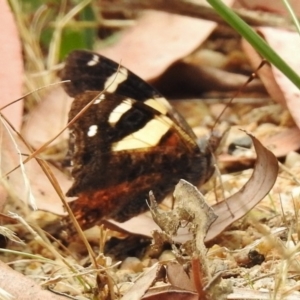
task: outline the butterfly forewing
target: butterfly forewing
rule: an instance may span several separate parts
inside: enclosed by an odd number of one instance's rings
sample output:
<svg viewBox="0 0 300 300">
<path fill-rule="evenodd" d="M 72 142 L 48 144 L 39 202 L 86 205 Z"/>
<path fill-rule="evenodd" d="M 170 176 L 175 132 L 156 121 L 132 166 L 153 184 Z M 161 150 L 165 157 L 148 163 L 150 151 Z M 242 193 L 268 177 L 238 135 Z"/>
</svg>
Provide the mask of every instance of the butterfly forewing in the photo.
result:
<svg viewBox="0 0 300 300">
<path fill-rule="evenodd" d="M 150 85 L 139 77 L 124 67 L 108 58 L 93 52 L 81 50 L 74 50 L 67 58 L 64 69 L 62 70 L 61 75 L 62 80 L 72 80 L 69 82 L 64 84 L 64 88 L 69 95 L 74 97 L 87 91 L 102 91 L 105 89 L 113 89 L 112 93 L 137 100 L 138 101 L 155 102 L 162 107 L 167 110 L 167 113 L 172 120 L 177 123 L 187 131 L 190 136 L 196 137 L 184 119 L 169 103 L 161 94 Z"/>
<path fill-rule="evenodd" d="M 81 50 L 76 50 L 69 55 L 66 61 L 65 67 L 62 72 L 61 77 L 64 80 L 69 80 L 71 74 L 72 78 L 70 83 L 65 83 L 65 89 L 70 96 L 76 96 L 88 90 L 93 91 L 101 91 L 108 87 L 107 81 L 112 82 L 118 73 L 123 77 L 126 84 L 120 85 L 115 89 L 114 93 L 118 94 L 141 101 L 155 97 L 160 97 L 161 95 L 151 86 L 136 75 L 125 68 L 120 66 L 119 64 L 99 54 Z"/>
</svg>

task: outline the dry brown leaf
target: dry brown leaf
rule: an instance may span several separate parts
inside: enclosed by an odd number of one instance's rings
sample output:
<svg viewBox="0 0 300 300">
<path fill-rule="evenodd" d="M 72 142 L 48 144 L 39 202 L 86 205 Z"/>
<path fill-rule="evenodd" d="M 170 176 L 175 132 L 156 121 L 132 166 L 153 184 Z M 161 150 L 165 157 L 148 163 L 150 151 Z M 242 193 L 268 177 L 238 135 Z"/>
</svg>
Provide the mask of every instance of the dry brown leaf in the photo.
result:
<svg viewBox="0 0 300 300">
<path fill-rule="evenodd" d="M 72 98 L 68 97 L 61 87 L 57 88 L 53 88 L 49 94 L 34 108 L 30 112 L 25 123 L 22 128 L 22 135 L 31 146 L 36 149 L 40 147 L 45 143 L 52 138 L 66 126 L 68 118 L 68 114 L 72 100 Z M 57 144 L 68 139 L 68 131 L 66 130 L 63 134 L 58 137 L 53 143 Z"/>
<path fill-rule="evenodd" d="M 235 2 L 234 7 L 238 8 L 242 8 L 254 10 L 259 10 L 269 12 L 273 12 L 277 14 L 285 15 L 289 16 L 289 14 L 283 2 L 283 1 L 266 0 L 262 2 L 261 0 L 257 0 L 245 1 L 240 0 Z M 300 4 L 298 0 L 289 0 L 289 3 L 293 9 L 296 15 L 300 15 Z"/>
<path fill-rule="evenodd" d="M 154 282 L 161 267 L 161 265 L 157 263 L 154 265 L 141 276 L 130 289 L 121 299 L 122 300 L 140 300 L 142 297 Z"/>
<path fill-rule="evenodd" d="M 158 80 L 152 82 L 161 93 L 168 95 L 168 97 L 176 99 L 181 98 L 188 98 L 191 94 L 196 96 L 206 91 L 216 90 L 219 91 L 236 91 L 247 81 L 248 76 L 225 71 L 214 67 L 203 66 L 194 62 L 188 63 L 183 61 L 179 61 L 170 66 Z M 252 82 L 247 85 L 244 89 L 245 92 L 257 92 L 266 91 L 261 81 L 255 78 Z"/>
<path fill-rule="evenodd" d="M 181 290 L 178 288 L 170 286 L 166 286 L 168 287 L 160 287 L 152 289 L 141 299 L 146 300 L 199 300 L 199 296 L 197 293 L 189 291 Z"/>
<path fill-rule="evenodd" d="M 113 230 L 118 231 L 125 234 L 132 234 L 143 235 L 151 238 L 151 231 L 156 230 L 160 230 L 159 226 L 154 222 L 149 212 L 146 212 L 130 219 L 128 221 L 121 223 L 115 221 L 111 219 L 102 221 L 106 228 Z"/>
<path fill-rule="evenodd" d="M 0 88 L 1 92 L 0 103 L 0 107 L 1 107 L 21 97 L 22 93 L 23 77 L 24 76 L 22 51 L 18 31 L 11 11 L 7 1 L 0 1 L 1 20 L 0 25 L 0 63 L 1 67 L 0 74 Z M 19 101 L 11 106 L 3 110 L 3 114 L 7 117 L 16 129 L 19 130 L 21 126 L 23 110 L 23 101 Z"/>
<path fill-rule="evenodd" d="M 146 11 L 133 27 L 124 33 L 118 43 L 110 47 L 98 50 L 100 53 L 118 62 L 120 62 L 130 70 L 146 80 L 154 79 L 164 72 L 172 63 L 190 53 L 198 47 L 208 36 L 216 26 L 216 23 L 178 15 L 155 11 Z M 232 3 L 232 0 L 226 0 L 228 5 Z"/>
<path fill-rule="evenodd" d="M 300 149 L 300 132 L 299 128 L 295 127 L 291 128 L 287 128 L 281 132 L 265 139 L 262 142 L 267 149 L 271 149 L 273 154 L 278 157 L 282 157 L 285 156 L 292 151 L 296 151 L 296 150 Z"/>
<path fill-rule="evenodd" d="M 168 280 L 171 285 L 175 287 L 179 287 L 181 289 L 189 291 L 196 291 L 195 285 L 191 279 L 187 274 L 184 269 L 182 265 L 177 263 L 178 262 L 169 262 L 166 266 L 166 271 Z"/>
<path fill-rule="evenodd" d="M 13 299 L 32 300 L 41 300 L 39 299 L 48 300 L 62 300 L 69 299 L 69 297 L 64 297 L 44 290 L 37 284 L 31 279 L 15 271 L 9 267 L 4 263 L 0 261 L 0 288 L 2 289 L 14 297 Z"/>
<path fill-rule="evenodd" d="M 20 168 L 17 169 L 8 176 L 7 184 L 9 193 L 13 195 L 18 199 L 20 199 L 28 204 L 33 197 L 37 207 L 37 208 L 58 214 L 64 214 L 62 204 L 53 187 L 37 162 L 33 159 L 24 165 L 24 171 Z M 10 171 L 20 164 L 20 161 L 24 160 L 25 156 L 20 155 L 19 153 L 25 154 L 29 154 L 29 151 L 25 145 L 13 134 L 13 139 L 9 136 L 5 127 L 1 123 L 0 130 L 2 139 L 1 140 L 1 171 L 3 175 Z M 49 167 L 64 192 L 70 187 L 71 183 L 67 176 L 52 166 Z"/>
<path fill-rule="evenodd" d="M 214 211 L 219 218 L 213 223 L 209 230 L 205 239 L 207 241 L 211 240 L 225 230 L 230 224 L 239 219 L 247 213 L 266 196 L 273 186 L 277 178 L 278 172 L 278 162 L 274 154 L 267 149 L 254 137 L 250 135 L 252 139 L 257 155 L 257 158 L 253 172 L 251 177 L 241 190 L 227 199 L 213 206 Z"/>
<path fill-rule="evenodd" d="M 299 103 L 300 99 L 300 91 L 286 76 L 273 66 L 265 66 L 258 71 L 259 75 L 271 97 L 277 102 L 287 106 L 287 107 L 299 129 L 300 127 L 300 107 Z M 300 45 L 299 34 L 295 32 L 292 32 L 279 29 L 275 29 L 267 27 L 260 27 L 256 29 L 262 34 L 268 43 L 289 65 L 296 73 L 300 73 L 300 64 L 299 53 Z M 261 61 L 261 58 L 249 43 L 243 40 L 242 45 L 245 52 L 248 56 L 251 63 L 255 69 Z"/>
</svg>

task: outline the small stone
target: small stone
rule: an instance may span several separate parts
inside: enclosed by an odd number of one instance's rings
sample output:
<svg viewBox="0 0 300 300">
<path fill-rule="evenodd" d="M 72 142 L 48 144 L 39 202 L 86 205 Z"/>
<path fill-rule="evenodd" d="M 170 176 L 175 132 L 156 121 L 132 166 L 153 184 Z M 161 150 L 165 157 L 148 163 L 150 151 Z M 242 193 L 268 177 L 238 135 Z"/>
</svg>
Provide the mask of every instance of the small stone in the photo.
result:
<svg viewBox="0 0 300 300">
<path fill-rule="evenodd" d="M 173 260 L 175 259 L 175 255 L 174 254 L 171 250 L 166 250 L 160 255 L 159 260 L 160 261 L 164 261 Z"/>
<path fill-rule="evenodd" d="M 138 258 L 134 257 L 127 257 L 122 263 L 121 267 L 119 268 L 122 270 L 131 270 L 135 272 L 142 272 L 143 270 L 143 265 L 141 261 Z"/>
<path fill-rule="evenodd" d="M 238 138 L 232 141 L 228 147 L 228 152 L 229 154 L 233 154 L 237 149 L 242 148 L 250 149 L 252 145 L 252 140 L 249 135 L 245 135 L 245 136 Z"/>
<path fill-rule="evenodd" d="M 297 153 L 293 151 L 292 151 L 288 153 L 285 160 L 285 166 L 289 168 L 294 168 L 292 167 L 299 166 L 300 164 L 300 154 Z"/>
</svg>

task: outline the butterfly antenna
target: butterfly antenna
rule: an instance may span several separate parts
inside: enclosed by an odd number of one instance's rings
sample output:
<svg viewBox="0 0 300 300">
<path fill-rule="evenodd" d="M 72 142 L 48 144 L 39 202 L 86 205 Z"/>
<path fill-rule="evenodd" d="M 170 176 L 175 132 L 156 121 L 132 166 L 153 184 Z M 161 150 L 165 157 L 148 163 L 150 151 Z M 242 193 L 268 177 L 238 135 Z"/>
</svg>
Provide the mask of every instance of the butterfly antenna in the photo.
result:
<svg viewBox="0 0 300 300">
<path fill-rule="evenodd" d="M 245 82 L 230 99 L 227 104 L 217 118 L 214 123 L 211 130 L 211 134 L 208 141 L 208 149 L 211 153 L 213 158 L 215 170 L 216 170 L 216 176 L 219 180 L 221 189 L 222 196 L 226 203 L 225 190 L 222 181 L 221 173 L 216 160 L 215 154 L 222 143 L 225 140 L 230 128 L 226 129 L 223 133 L 222 135 L 217 134 L 214 130 L 216 126 L 220 121 L 226 110 L 230 105 L 233 101 L 251 81 L 257 78 L 257 74 L 260 69 L 266 64 L 268 63 L 264 58 L 259 65 L 251 74 Z M 230 210 L 230 209 L 227 203 L 227 206 L 232 216 L 233 216 L 233 214 Z M 213 185 L 216 187 L 216 184 Z"/>
<path fill-rule="evenodd" d="M 230 99 L 227 104 L 219 115 L 215 121 L 214 126 L 213 124 L 212 131 L 213 131 L 216 126 L 219 122 L 221 118 L 224 114 L 226 110 L 230 105 L 233 101 L 251 81 L 257 78 L 257 74 L 258 72 L 267 62 L 264 58 L 259 65 L 250 75 L 246 81 L 236 92 Z"/>
</svg>

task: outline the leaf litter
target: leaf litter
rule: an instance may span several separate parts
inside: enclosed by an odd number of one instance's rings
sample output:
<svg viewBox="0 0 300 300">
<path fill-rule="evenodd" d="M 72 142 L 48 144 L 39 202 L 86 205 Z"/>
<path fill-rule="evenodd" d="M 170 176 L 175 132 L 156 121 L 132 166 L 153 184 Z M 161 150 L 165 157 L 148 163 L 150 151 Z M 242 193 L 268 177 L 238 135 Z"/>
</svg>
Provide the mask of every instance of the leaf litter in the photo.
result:
<svg viewBox="0 0 300 300">
<path fill-rule="evenodd" d="M 119 233 L 108 232 L 105 234 L 124 239 L 133 234 L 149 236 L 150 231 L 156 229 L 152 241 L 158 243 L 165 255 L 142 258 L 140 262 L 145 271 L 138 274 L 132 270 L 126 270 L 126 279 L 121 281 L 115 275 L 117 267 L 106 257 L 98 255 L 99 270 L 80 268 L 90 264 L 90 260 L 79 250 L 80 244 L 70 250 L 77 255 L 76 266 L 78 273 L 60 276 L 58 269 L 32 261 L 27 263 L 26 271 L 20 267 L 22 263 L 18 263 L 22 256 L 15 257 L 3 255 L 3 261 L 15 261 L 14 268 L 43 282 L 78 296 L 84 289 L 88 298 L 92 294 L 104 297 L 121 297 L 131 299 L 177 299 L 198 299 L 200 294 L 202 298 L 209 297 L 208 292 L 209 288 L 216 286 L 220 287 L 220 280 L 234 285 L 233 292 L 227 295 L 227 299 L 251 298 L 256 299 L 269 299 L 270 291 L 289 299 L 298 299 L 298 294 L 291 295 L 296 279 L 287 275 L 299 272 L 297 257 L 297 216 L 299 192 L 298 181 L 300 168 L 296 157 L 288 169 L 281 169 L 277 182 L 269 197 L 264 198 L 273 185 L 277 175 L 277 161 L 267 148 L 280 157 L 299 149 L 297 128 L 290 126 L 289 120 L 281 115 L 276 119 L 262 120 L 260 117 L 254 120 L 252 112 L 255 105 L 231 105 L 231 114 L 224 122 L 243 129 L 254 134 L 257 138 L 252 138 L 257 157 L 251 149 L 241 149 L 241 156 L 233 157 L 231 162 L 224 164 L 224 170 L 234 168 L 237 162 L 239 172 L 243 163 L 248 169 L 256 161 L 252 175 L 247 170 L 235 175 L 226 173 L 221 176 L 225 190 L 209 184 L 201 189 L 205 192 L 211 191 L 205 195 L 206 202 L 211 204 L 219 218 L 209 227 L 206 246 L 201 242 L 206 234 L 204 228 L 200 233 L 202 238 L 190 239 L 193 234 L 193 226 L 206 226 L 195 219 L 196 211 L 186 213 L 186 204 L 179 214 L 186 222 L 176 221 L 174 227 L 181 231 L 175 237 L 153 225 L 153 219 L 146 214 L 123 224 L 114 224 L 114 229 L 118 229 Z M 36 179 L 42 177 L 42 172 L 30 165 L 26 164 L 26 176 L 31 176 L 29 182 L 37 184 L 31 188 L 40 202 L 37 206 L 46 210 L 63 213 L 61 203 L 52 201 L 56 196 L 53 190 L 43 188 L 48 179 L 37 183 Z M 2 153 L 6 171 L 18 164 L 19 158 L 14 148 L 5 140 Z M 10 243 L 9 247 L 29 252 L 36 252 L 52 259 L 56 257 L 43 245 L 33 241 L 26 247 Z M 12 191 L 20 198 L 27 199 L 22 194 L 25 188 L 20 185 L 23 175 L 11 174 L 10 179 L 12 184 L 8 192 Z M 250 254 L 255 250 L 259 257 L 264 255 L 265 261 L 252 268 L 246 266 L 253 261 Z M 191 245 L 185 247 L 198 250 L 183 255 L 178 238 L 183 238 L 181 242 L 189 240 Z M 13 224 L 9 226 L 27 241 L 30 240 L 29 232 Z M 62 279 L 79 275 L 85 283 L 81 286 L 69 278 L 66 284 Z M 204 116 L 201 125 L 210 125 L 213 119 L 211 116 Z M 262 115 L 267 117 L 271 109 L 271 104 L 259 105 L 267 109 Z M 259 201 L 259 205 L 241 220 L 231 224 L 250 210 Z M 284 275 L 283 282 L 276 282 L 276 272 Z M 59 182 L 69 184 L 69 179 L 61 174 Z M 45 218 L 42 213 L 38 218 L 30 218 L 31 223 Z M 168 252 L 173 261 L 161 260 Z M 268 122 L 275 125 L 263 130 L 263 125 Z M 225 144 L 220 155 L 224 157 L 227 153 Z M 1 269 L 5 274 L 11 273 L 4 265 Z M 63 254 L 71 260 L 71 255 L 64 249 Z M 100 244 L 101 254 L 105 243 L 105 238 Z M 93 290 L 86 287 L 95 285 L 97 281 L 97 288 Z M 22 153 L 28 153 L 28 149 L 20 147 Z M 294 102 L 290 107 L 291 112 L 297 106 Z M 93 239 L 100 234 L 97 227 Z M 17 283 L 22 282 L 25 277 L 18 277 Z M 208 112 L 213 104 L 206 104 Z M 123 288 L 128 282 L 131 289 Z M 224 296 L 231 290 L 225 288 Z M 227 203 L 217 199 L 224 199 L 224 194 Z M 39 139 L 37 143 L 42 143 L 44 139 Z M 21 209 L 20 214 L 28 214 Z M 215 277 L 219 271 L 223 275 Z M 206 98 L 214 95 L 207 93 Z M 34 129 L 33 124 L 28 135 Z M 190 198 L 190 193 L 183 198 Z M 251 286 L 254 290 L 244 288 Z M 185 107 L 186 112 L 192 110 Z M 106 226 L 112 226 L 110 221 Z M 211 239 L 219 234 L 217 239 Z M 198 267 L 204 263 L 204 268 Z M 197 276 L 192 276 L 190 270 Z M 274 134 L 269 134 L 272 129 Z M 269 289 L 266 293 L 263 289 Z M 186 229 L 191 227 L 190 232 Z M 208 271 L 206 264 L 210 267 Z"/>
</svg>

